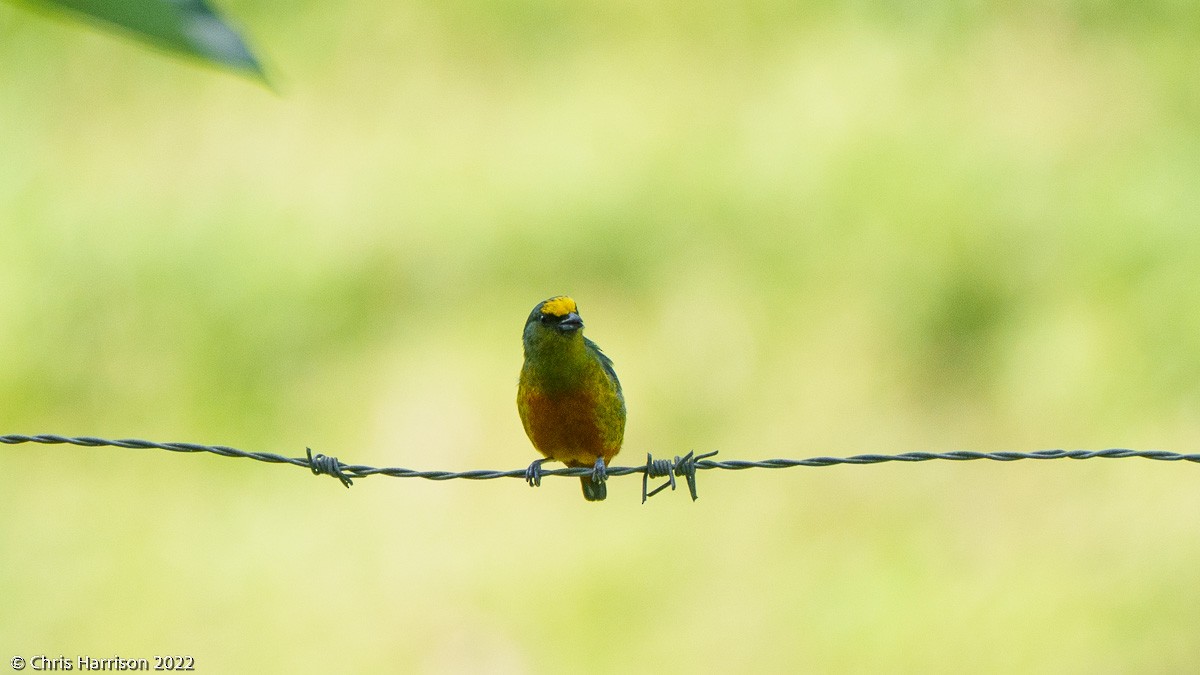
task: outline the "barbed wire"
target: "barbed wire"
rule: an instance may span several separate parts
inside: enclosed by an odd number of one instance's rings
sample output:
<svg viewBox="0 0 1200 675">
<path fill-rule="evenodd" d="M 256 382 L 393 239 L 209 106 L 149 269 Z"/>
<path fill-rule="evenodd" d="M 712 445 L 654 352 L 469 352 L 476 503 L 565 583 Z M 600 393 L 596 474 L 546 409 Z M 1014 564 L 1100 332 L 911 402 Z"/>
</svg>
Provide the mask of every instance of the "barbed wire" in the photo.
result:
<svg viewBox="0 0 1200 675">
<path fill-rule="evenodd" d="M 642 503 L 667 488 L 677 489 L 676 477 L 685 478 L 692 500 L 697 500 L 696 471 L 713 469 L 734 470 L 878 464 L 888 462 L 962 461 L 987 460 L 1003 462 L 1062 459 L 1084 460 L 1097 458 L 1118 459 L 1136 457 L 1161 461 L 1182 461 L 1200 463 L 1200 454 L 1184 454 L 1159 450 L 1138 450 L 1119 448 L 1096 450 L 1072 450 L 1052 449 L 1027 452 L 1000 451 L 996 452 L 957 451 L 939 453 L 913 452 L 894 454 L 863 454 L 845 457 L 823 456 L 799 459 L 733 460 L 712 460 L 717 451 L 697 455 L 693 452 L 670 459 L 655 459 L 648 452 L 646 464 L 637 466 L 626 466 L 542 469 L 539 461 L 526 468 L 507 470 L 425 471 L 396 467 L 376 467 L 343 463 L 335 457 L 313 452 L 306 447 L 306 457 L 290 457 L 274 453 L 246 451 L 227 446 L 177 442 L 164 443 L 138 439 L 106 439 L 94 437 L 71 437 L 55 435 L 11 435 L 0 436 L 0 443 L 11 445 L 27 443 L 46 444 L 65 444 L 89 447 L 103 446 L 136 449 L 157 449 L 186 453 L 210 453 L 226 457 L 237 457 L 277 464 L 288 464 L 308 469 L 317 475 L 332 475 L 348 488 L 353 484 L 353 479 L 376 475 L 441 481 L 454 479 L 481 480 L 504 478 L 522 478 L 532 486 L 539 486 L 542 476 L 592 476 L 593 480 L 604 481 L 610 476 L 622 476 L 641 473 L 643 477 Z M 649 480 L 666 477 L 666 482 L 650 490 Z"/>
</svg>

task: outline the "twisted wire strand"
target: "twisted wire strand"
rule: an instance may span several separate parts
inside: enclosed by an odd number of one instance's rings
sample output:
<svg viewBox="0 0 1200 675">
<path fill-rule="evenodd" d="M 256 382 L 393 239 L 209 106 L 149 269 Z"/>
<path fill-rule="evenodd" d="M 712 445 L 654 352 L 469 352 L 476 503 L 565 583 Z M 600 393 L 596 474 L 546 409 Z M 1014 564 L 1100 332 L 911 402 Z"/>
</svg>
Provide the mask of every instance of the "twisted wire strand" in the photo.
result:
<svg viewBox="0 0 1200 675">
<path fill-rule="evenodd" d="M 646 465 L 607 467 L 608 477 L 643 473 L 643 501 L 667 488 L 676 489 L 676 476 L 685 478 L 693 501 L 697 498 L 695 473 L 700 470 L 722 469 L 736 471 L 761 468 L 774 469 L 842 465 L 863 465 L 889 462 L 962 461 L 984 460 L 999 461 L 1070 459 L 1081 460 L 1097 458 L 1118 459 L 1136 457 L 1161 461 L 1182 461 L 1200 463 L 1200 454 L 1184 454 L 1160 450 L 1138 450 L 1122 448 L 1097 450 L 1074 450 L 1052 449 L 1024 452 L 1003 451 L 993 452 L 957 451 L 939 453 L 911 452 L 896 454 L 862 454 L 845 457 L 823 456 L 799 459 L 733 460 L 711 460 L 716 452 L 656 460 L 648 453 Z M 481 480 L 504 478 L 528 479 L 528 469 L 451 471 L 441 470 L 416 470 L 398 467 L 376 467 L 343 463 L 335 457 L 307 451 L 307 457 L 290 457 L 274 453 L 246 451 L 227 446 L 177 442 L 164 443 L 138 439 L 106 439 L 88 436 L 28 435 L 11 434 L 0 436 L 0 443 L 11 445 L 26 443 L 48 444 L 66 444 L 88 447 L 108 446 L 135 449 L 157 449 L 186 453 L 210 453 L 226 457 L 239 457 L 277 464 L 288 464 L 309 469 L 314 473 L 334 476 L 349 488 L 353 478 L 380 475 L 441 481 L 454 479 Z M 540 476 L 589 476 L 594 473 L 591 467 L 540 469 Z M 649 480 L 664 477 L 668 480 L 650 491 Z"/>
</svg>

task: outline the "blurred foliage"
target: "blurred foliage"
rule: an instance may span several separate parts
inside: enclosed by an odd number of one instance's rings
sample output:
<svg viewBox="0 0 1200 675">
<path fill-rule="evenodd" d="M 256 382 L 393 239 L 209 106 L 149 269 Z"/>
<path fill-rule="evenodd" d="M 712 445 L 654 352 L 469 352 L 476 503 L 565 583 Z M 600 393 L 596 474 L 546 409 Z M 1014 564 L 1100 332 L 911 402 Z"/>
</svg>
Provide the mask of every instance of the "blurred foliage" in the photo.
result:
<svg viewBox="0 0 1200 675">
<path fill-rule="evenodd" d="M 106 27 L 122 29 L 139 38 L 161 47 L 248 72 L 259 78 L 263 77 L 262 68 L 240 36 L 203 0 L 13 0 L 27 6 L 47 11 L 67 11 L 77 18 L 83 18 Z"/>
<path fill-rule="evenodd" d="M 924 450 L 1123 446 L 1191 451 L 1200 437 L 1200 203 L 1195 186 L 1200 170 L 1200 6 L 1184 2 L 926 3 L 464 2 L 228 3 L 284 70 L 280 96 L 0 6 L 0 204 L 0 398 L 5 430 L 197 441 L 301 455 L 304 447 L 365 464 L 455 469 L 521 467 L 534 458 L 514 409 L 522 321 L 536 301 L 565 291 L 577 297 L 591 337 L 616 361 L 631 413 L 622 464 L 694 449 L 736 458 Z M 606 504 L 585 505 L 572 481 L 452 483 L 365 479 L 350 490 L 297 469 L 157 452 L 19 446 L 2 450 L 0 632 L 12 653 L 195 654 L 199 670 L 561 672 L 661 671 L 1182 672 L 1196 664 L 1197 479 L 1189 466 L 1137 461 L 851 467 L 703 474 L 696 504 L 677 491 L 639 507 L 636 480 L 614 478 Z"/>
</svg>

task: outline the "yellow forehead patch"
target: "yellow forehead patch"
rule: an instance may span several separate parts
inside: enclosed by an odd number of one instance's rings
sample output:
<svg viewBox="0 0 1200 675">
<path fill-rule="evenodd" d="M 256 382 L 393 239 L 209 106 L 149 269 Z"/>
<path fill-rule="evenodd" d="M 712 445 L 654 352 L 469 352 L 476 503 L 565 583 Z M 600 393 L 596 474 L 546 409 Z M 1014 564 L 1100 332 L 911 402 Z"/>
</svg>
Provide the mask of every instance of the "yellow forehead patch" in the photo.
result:
<svg viewBox="0 0 1200 675">
<path fill-rule="evenodd" d="M 559 317 L 565 316 L 570 313 L 577 312 L 577 307 L 575 301 L 571 298 L 567 296 L 559 296 L 544 302 L 541 311 L 544 314 Z"/>
</svg>

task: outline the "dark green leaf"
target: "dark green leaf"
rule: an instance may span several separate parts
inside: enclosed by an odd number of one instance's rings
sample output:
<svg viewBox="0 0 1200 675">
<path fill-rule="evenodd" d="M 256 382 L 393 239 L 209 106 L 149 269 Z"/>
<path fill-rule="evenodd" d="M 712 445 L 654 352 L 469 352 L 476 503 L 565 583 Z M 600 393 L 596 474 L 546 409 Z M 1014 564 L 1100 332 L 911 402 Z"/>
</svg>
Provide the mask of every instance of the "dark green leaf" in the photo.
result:
<svg viewBox="0 0 1200 675">
<path fill-rule="evenodd" d="M 152 44 L 250 73 L 261 79 L 265 79 L 261 66 L 239 34 L 222 19 L 218 13 L 203 0 L 21 0 L 27 5 L 65 9 L 92 19 L 99 24 L 119 27 Z"/>
</svg>

